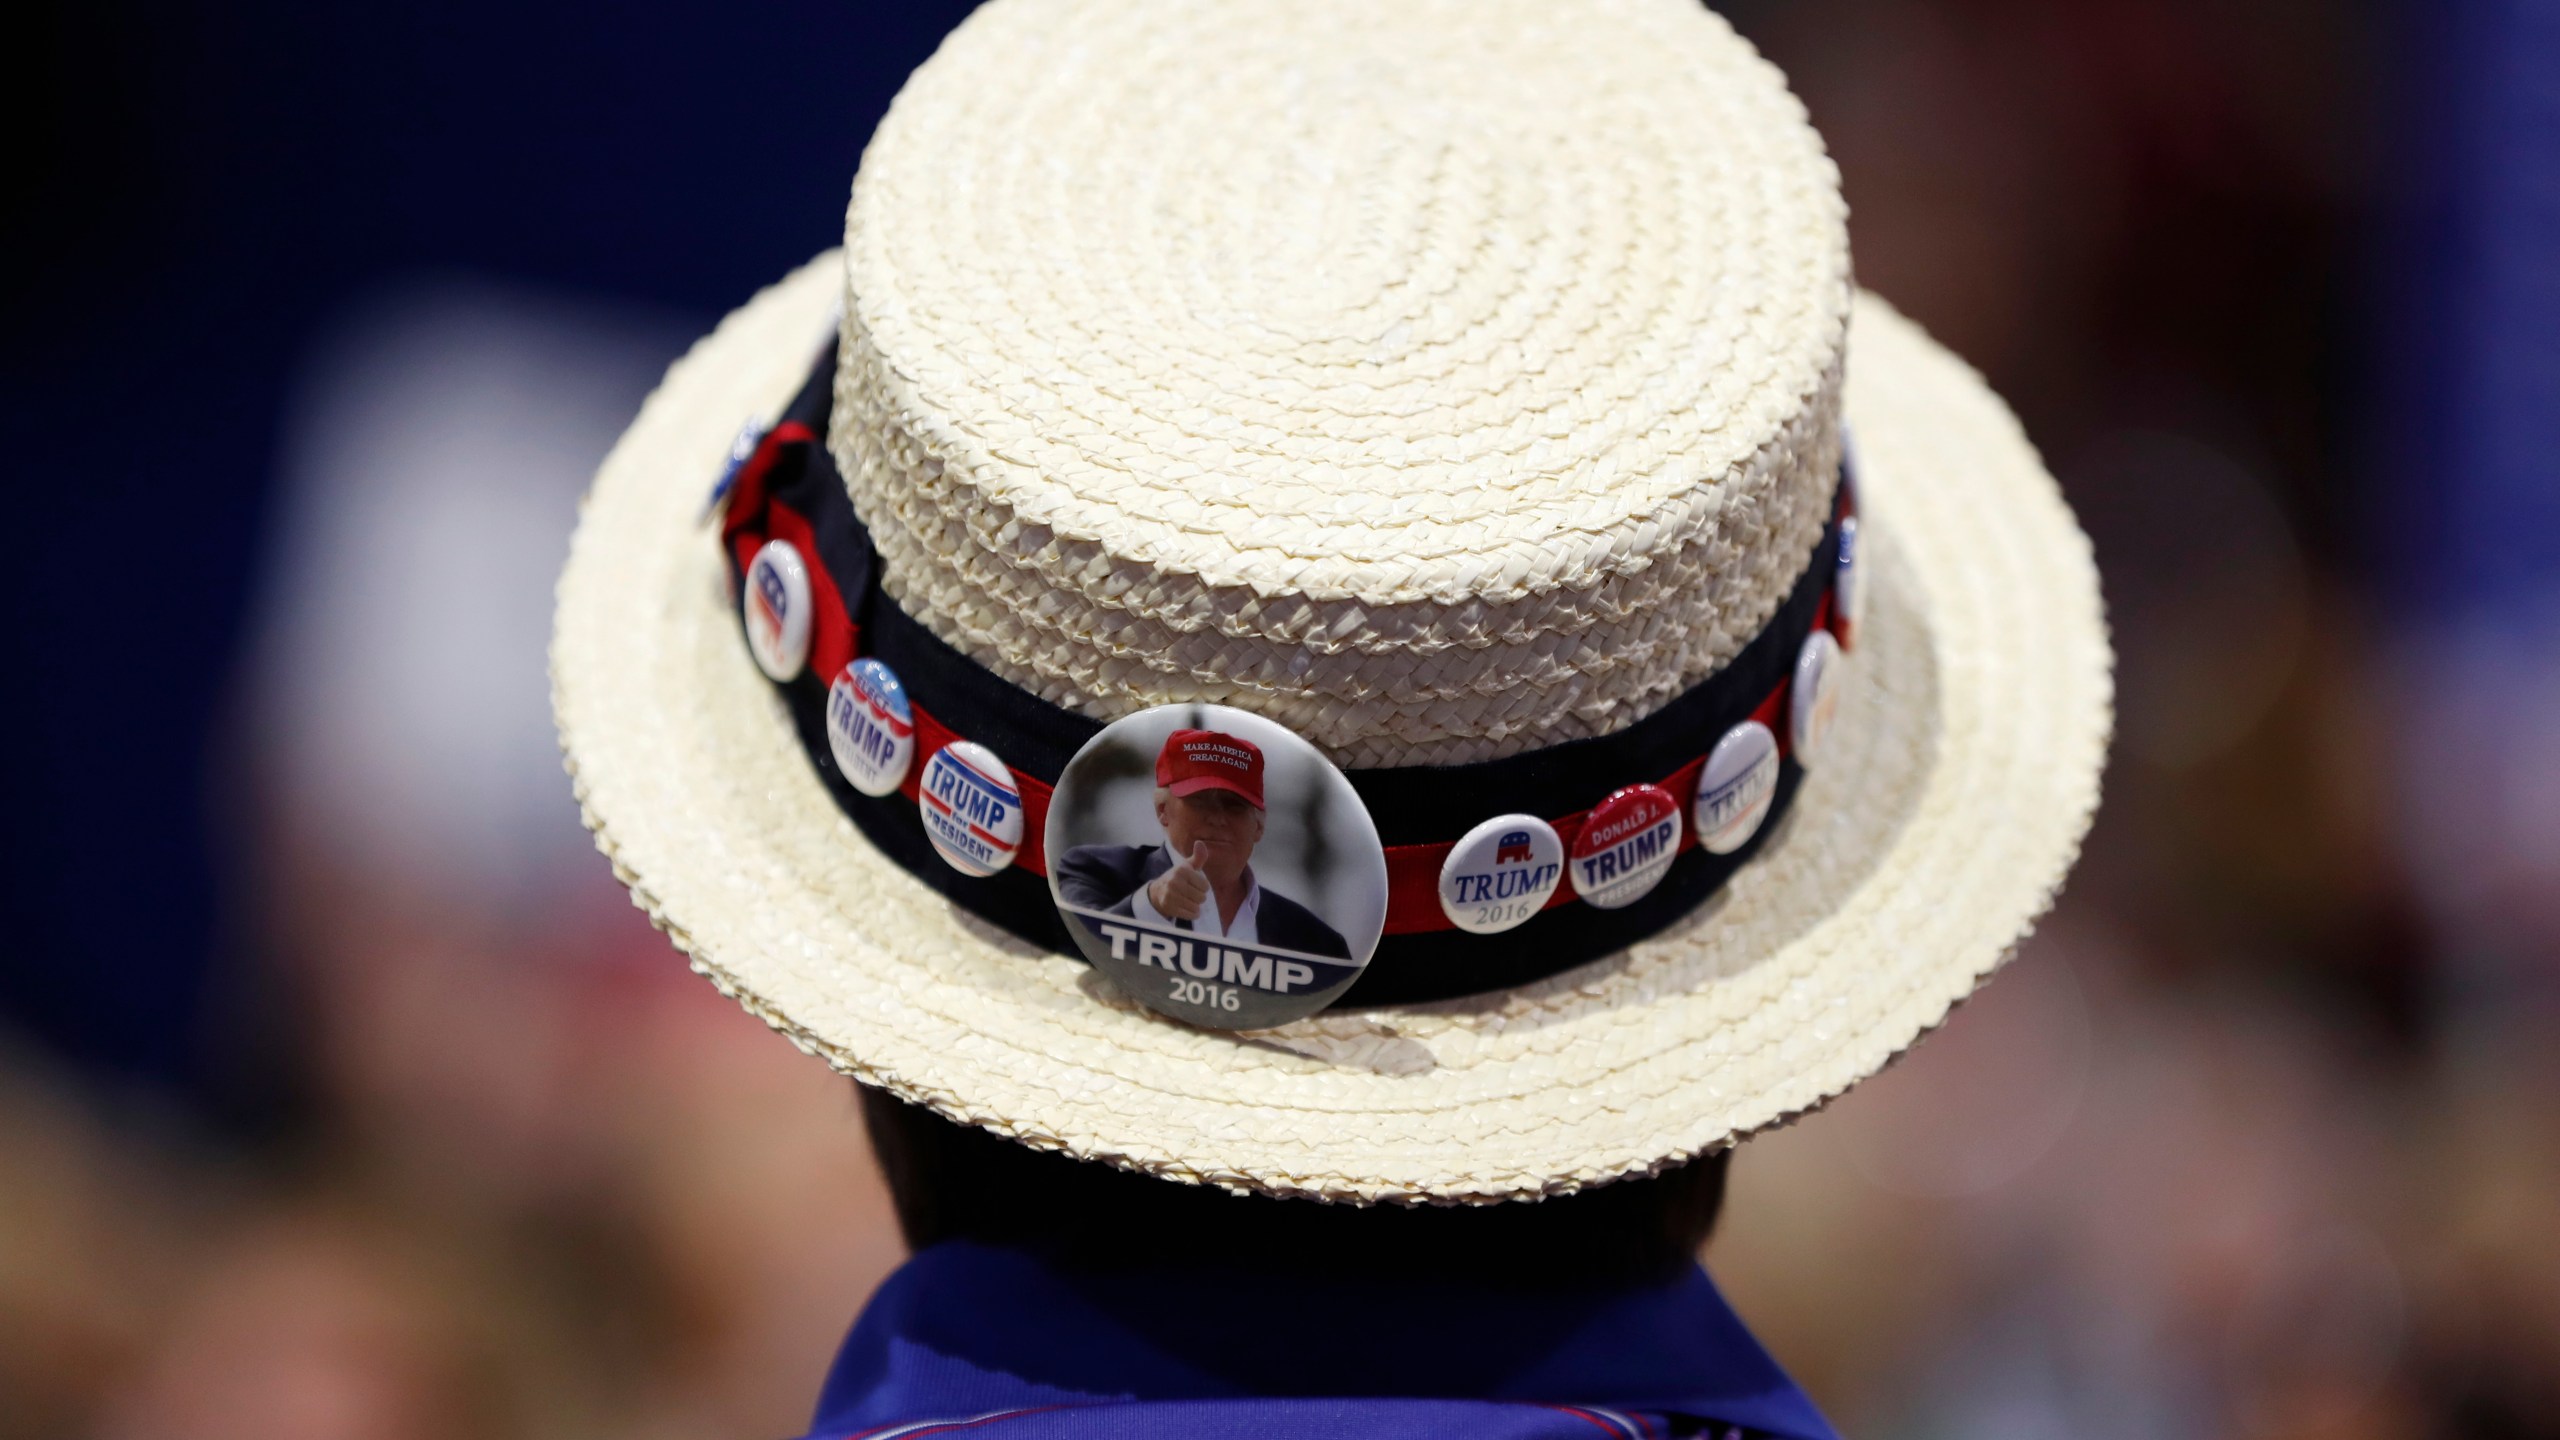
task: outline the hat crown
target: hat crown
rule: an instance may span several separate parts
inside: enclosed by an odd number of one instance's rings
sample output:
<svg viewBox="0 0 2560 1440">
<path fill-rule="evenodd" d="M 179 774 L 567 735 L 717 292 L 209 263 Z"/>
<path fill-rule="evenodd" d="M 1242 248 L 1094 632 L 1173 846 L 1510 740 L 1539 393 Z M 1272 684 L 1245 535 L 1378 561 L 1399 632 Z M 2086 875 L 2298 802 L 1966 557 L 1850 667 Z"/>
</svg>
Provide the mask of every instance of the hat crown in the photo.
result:
<svg viewBox="0 0 2560 1440">
<path fill-rule="evenodd" d="M 1780 75 L 1695 0 L 992 0 L 910 79 L 865 155 L 847 222 L 848 302 L 831 445 L 879 549 L 886 593 L 944 639 L 1025 688 L 1105 720 L 1169 700 L 1214 701 L 1269 715 L 1353 766 L 1464 762 L 1623 728 L 1717 669 L 1763 626 L 1806 563 L 1829 512 L 1850 283 L 1837 174 Z"/>
</svg>

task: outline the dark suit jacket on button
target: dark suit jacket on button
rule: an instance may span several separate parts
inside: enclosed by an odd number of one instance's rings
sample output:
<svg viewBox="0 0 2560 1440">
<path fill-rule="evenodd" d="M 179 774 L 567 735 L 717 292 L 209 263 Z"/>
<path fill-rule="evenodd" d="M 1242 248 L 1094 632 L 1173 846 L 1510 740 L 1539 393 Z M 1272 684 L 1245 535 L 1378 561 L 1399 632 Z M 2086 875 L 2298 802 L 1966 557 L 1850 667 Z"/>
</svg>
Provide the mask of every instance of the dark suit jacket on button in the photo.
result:
<svg viewBox="0 0 2560 1440">
<path fill-rule="evenodd" d="M 1163 846 L 1088 845 L 1069 850 L 1056 864 L 1059 893 L 1070 905 L 1134 917 L 1134 895 L 1173 865 Z M 1255 925 L 1260 942 L 1271 947 L 1349 961 L 1349 948 L 1343 937 L 1302 905 L 1266 887 L 1262 887 Z M 1182 928 L 1190 928 L 1187 922 L 1175 922 Z"/>
</svg>

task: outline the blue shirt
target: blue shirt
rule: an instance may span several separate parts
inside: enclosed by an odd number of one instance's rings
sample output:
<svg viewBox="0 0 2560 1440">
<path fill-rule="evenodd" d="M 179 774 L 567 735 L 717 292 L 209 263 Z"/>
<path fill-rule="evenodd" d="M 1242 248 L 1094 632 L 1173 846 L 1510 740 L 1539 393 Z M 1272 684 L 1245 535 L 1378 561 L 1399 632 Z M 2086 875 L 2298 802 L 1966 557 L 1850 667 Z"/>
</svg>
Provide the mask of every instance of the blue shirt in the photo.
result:
<svg viewBox="0 0 2560 1440">
<path fill-rule="evenodd" d="M 1080 1436 L 1220 1438 L 1307 1434 L 1342 1440 L 1442 1435 L 1497 1440 L 1768 1436 L 1792 1440 L 1838 1440 L 1808 1399 L 1746 1331 L 1702 1270 L 1693 1266 L 1653 1284 L 1572 1292 L 1304 1281 L 1167 1272 L 1069 1270 L 1020 1251 L 953 1242 L 921 1252 L 882 1284 L 834 1362 L 807 1440 L 899 1440 L 969 1431 L 975 1440 L 1069 1440 Z"/>
</svg>

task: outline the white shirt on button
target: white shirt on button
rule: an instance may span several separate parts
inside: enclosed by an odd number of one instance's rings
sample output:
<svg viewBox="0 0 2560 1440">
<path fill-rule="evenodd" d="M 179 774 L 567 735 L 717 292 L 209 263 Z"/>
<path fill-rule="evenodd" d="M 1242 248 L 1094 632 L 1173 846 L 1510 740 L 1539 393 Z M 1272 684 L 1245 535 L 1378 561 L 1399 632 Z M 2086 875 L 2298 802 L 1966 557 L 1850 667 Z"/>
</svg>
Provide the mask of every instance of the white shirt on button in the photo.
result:
<svg viewBox="0 0 2560 1440">
<path fill-rule="evenodd" d="M 1199 917 L 1186 923 L 1168 919 L 1154 907 L 1149 892 L 1152 881 L 1140 886 L 1132 897 L 1133 917 L 1145 925 L 1170 930 L 1185 929 L 1204 938 L 1229 940 L 1248 945 L 1259 944 L 1257 917 L 1261 892 L 1258 881 L 1247 871 L 1248 892 L 1237 912 L 1232 926 L 1222 924 L 1214 890 L 1202 905 Z M 1164 850 L 1169 863 L 1175 861 L 1168 845 Z"/>
</svg>

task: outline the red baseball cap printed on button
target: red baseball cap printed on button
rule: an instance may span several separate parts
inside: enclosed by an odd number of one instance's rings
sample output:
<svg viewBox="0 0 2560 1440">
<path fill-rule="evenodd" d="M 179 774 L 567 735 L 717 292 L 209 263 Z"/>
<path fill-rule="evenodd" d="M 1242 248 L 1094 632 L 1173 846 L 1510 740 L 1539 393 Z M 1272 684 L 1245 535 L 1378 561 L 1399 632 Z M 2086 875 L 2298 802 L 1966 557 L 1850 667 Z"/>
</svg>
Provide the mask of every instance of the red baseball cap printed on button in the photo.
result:
<svg viewBox="0 0 2560 1440">
<path fill-rule="evenodd" d="M 1254 743 L 1227 732 L 1198 729 L 1174 730 L 1163 745 L 1156 763 L 1156 783 L 1178 798 L 1215 788 L 1238 795 L 1259 810 L 1264 808 L 1264 754 Z"/>
</svg>

